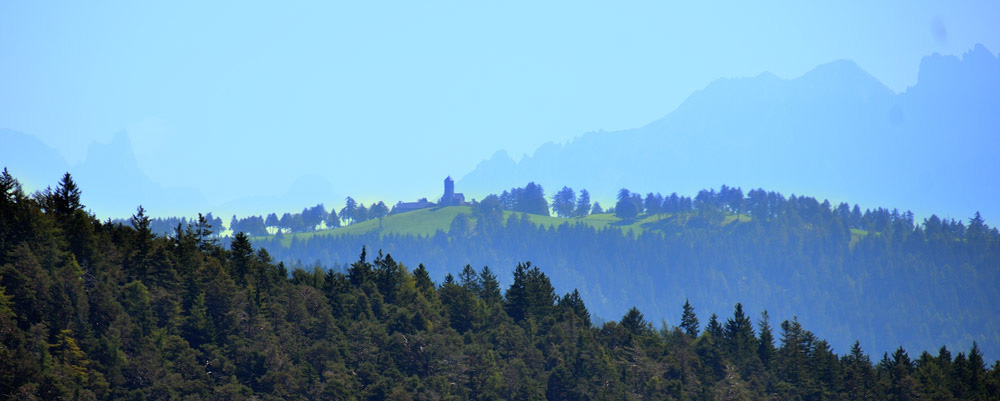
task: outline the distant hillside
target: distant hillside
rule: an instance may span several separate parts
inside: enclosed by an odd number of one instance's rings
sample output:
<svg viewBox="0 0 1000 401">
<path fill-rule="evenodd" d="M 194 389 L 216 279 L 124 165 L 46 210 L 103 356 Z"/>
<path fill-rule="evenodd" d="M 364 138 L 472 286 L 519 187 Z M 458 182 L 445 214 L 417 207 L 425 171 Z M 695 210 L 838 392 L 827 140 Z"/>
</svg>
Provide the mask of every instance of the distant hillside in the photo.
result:
<svg viewBox="0 0 1000 401">
<path fill-rule="evenodd" d="M 423 209 L 399 214 L 389 215 L 380 222 L 376 219 L 369 220 L 359 223 L 331 229 L 307 232 L 283 234 L 281 240 L 283 245 L 288 246 L 293 239 L 303 240 L 318 236 L 334 237 L 375 235 L 432 236 L 439 230 L 448 233 L 457 214 L 465 214 L 469 216 L 470 224 L 475 225 L 476 219 L 469 206 L 448 206 Z M 657 215 L 643 215 L 634 220 L 624 221 L 613 214 L 598 214 L 575 218 L 568 218 L 504 211 L 504 219 L 523 216 L 536 225 L 549 228 L 557 227 L 564 224 L 580 224 L 597 229 L 610 228 L 620 230 L 623 235 L 638 235 L 648 231 L 662 232 L 663 224 L 674 220 L 676 216 L 669 213 Z M 737 219 L 747 221 L 751 218 L 746 215 L 727 215 L 719 224 L 729 224 Z M 273 239 L 274 236 L 255 238 L 259 240 Z"/>
<path fill-rule="evenodd" d="M 832 205 L 812 198 L 757 191 L 734 197 L 740 191 L 701 191 L 690 209 L 651 215 L 643 214 L 626 222 L 607 213 L 578 218 L 562 218 L 510 212 L 483 215 L 474 207 L 430 208 L 391 216 L 365 222 L 326 231 L 253 238 L 253 245 L 267 249 L 273 258 L 294 267 L 326 266 L 338 271 L 356 259 L 363 246 L 373 253 L 380 249 L 410 267 L 423 264 L 435 280 L 460 273 L 466 264 L 490 266 L 503 280 L 520 261 L 529 260 L 553 274 L 553 283 L 561 288 L 577 288 L 596 318 L 610 319 L 631 306 L 638 306 L 652 321 L 676 324 L 675 306 L 689 299 L 707 313 L 723 313 L 738 301 L 756 310 L 766 309 L 779 320 L 798 316 L 802 322 L 825 333 L 835 351 L 844 351 L 858 339 L 877 355 L 899 347 L 925 349 L 942 343 L 959 350 L 977 341 L 990 359 L 1000 355 L 1000 260 L 1000 233 L 977 216 L 964 222 L 932 216 L 920 223 L 909 213 L 886 209 L 862 210 L 844 204 Z"/>
<path fill-rule="evenodd" d="M 458 185 L 472 195 L 486 194 L 493 189 L 534 181 L 543 184 L 550 193 L 564 185 L 587 189 L 596 194 L 610 194 L 624 187 L 640 191 L 668 189 L 682 193 L 693 193 L 709 183 L 778 190 L 785 193 L 806 193 L 833 200 L 849 200 L 865 205 L 898 205 L 923 216 L 938 212 L 961 218 L 980 210 L 988 220 L 1000 217 L 1000 112 L 1000 60 L 984 47 L 978 46 L 960 58 L 936 55 L 923 58 L 917 83 L 902 93 L 894 93 L 851 61 L 838 61 L 823 65 L 795 79 L 781 79 L 766 73 L 752 78 L 722 79 L 691 95 L 682 105 L 661 119 L 640 128 L 625 131 L 588 133 L 565 144 L 548 143 L 517 162 L 500 151 L 461 179 Z"/>
</svg>

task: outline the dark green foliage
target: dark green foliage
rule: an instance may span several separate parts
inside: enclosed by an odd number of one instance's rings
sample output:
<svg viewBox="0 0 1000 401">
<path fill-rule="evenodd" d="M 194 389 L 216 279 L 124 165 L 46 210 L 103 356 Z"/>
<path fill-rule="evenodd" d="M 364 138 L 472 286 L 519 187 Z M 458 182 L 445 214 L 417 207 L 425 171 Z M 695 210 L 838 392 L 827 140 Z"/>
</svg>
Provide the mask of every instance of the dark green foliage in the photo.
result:
<svg viewBox="0 0 1000 401">
<path fill-rule="evenodd" d="M 1000 398 L 1000 362 L 987 368 L 978 344 L 954 357 L 943 347 L 935 357 L 924 351 L 916 361 L 901 347 L 874 366 L 857 343 L 843 358 L 794 320 L 781 323 L 781 343 L 775 349 L 766 312 L 758 324 L 759 338 L 739 303 L 724 327 L 713 314 L 704 334 L 696 338 L 698 323 L 690 304 L 684 304 L 684 327 L 655 330 L 637 308 L 631 308 L 619 321 L 592 328 L 589 313 L 578 290 L 557 298 L 548 276 L 530 263 L 519 264 L 503 298 L 496 277 L 487 266 L 477 273 L 469 266 L 437 288 L 423 265 L 412 271 L 381 250 L 371 262 L 365 249 L 347 271 L 296 267 L 290 275 L 282 263 L 275 266 L 268 251 L 254 249 L 245 235 L 239 235 L 224 249 L 210 241 L 207 215 L 194 227 L 178 227 L 173 238 L 150 235 L 144 210 L 139 208 L 130 225 L 103 224 L 77 208 L 67 216 L 17 192 L 16 181 L 0 181 L 8 195 L 0 207 L 4 219 L 2 238 L 5 250 L 0 268 L 0 399 L 295 399 L 557 399 L 561 400 L 684 399 L 991 399 Z M 83 241 L 73 243 L 73 228 L 84 229 Z"/>
<path fill-rule="evenodd" d="M 687 297 L 697 304 L 702 330 L 711 312 L 717 312 L 723 325 L 736 301 L 753 308 L 767 306 L 777 338 L 780 322 L 806 310 L 802 323 L 827 334 L 832 348 L 844 352 L 858 339 L 869 350 L 890 351 L 901 345 L 914 349 L 947 345 L 966 347 L 976 340 L 988 360 L 1000 352 L 1000 287 L 992 284 L 1000 281 L 1000 232 L 989 226 L 968 230 L 966 224 L 980 226 L 977 217 L 963 222 L 931 216 L 918 224 L 910 214 L 889 209 L 864 209 L 756 189 L 745 193 L 735 187 L 701 192 L 697 211 L 691 198 L 672 194 L 663 198 L 660 217 L 640 214 L 642 233 L 622 234 L 620 227 L 633 227 L 632 222 L 616 222 L 599 229 L 574 220 L 553 227 L 530 223 L 518 212 L 499 224 L 485 224 L 473 213 L 476 222 L 459 236 L 443 232 L 423 237 L 374 232 L 362 235 L 313 236 L 288 246 L 273 239 L 254 239 L 254 246 L 266 247 L 276 259 L 288 263 L 319 260 L 328 266 L 352 263 L 362 245 L 384 249 L 409 266 L 425 263 L 431 276 L 438 280 L 471 262 L 489 265 L 501 277 L 509 278 L 520 254 L 544 268 L 556 288 L 578 288 L 593 317 L 615 318 L 634 304 L 653 322 L 676 319 L 678 307 Z"/>
<path fill-rule="evenodd" d="M 634 335 L 643 335 L 651 331 L 651 325 L 644 319 L 643 315 L 637 308 L 633 307 L 621 318 L 620 325 Z"/>
<path fill-rule="evenodd" d="M 345 197 L 345 206 L 341 209 L 339 214 L 341 219 L 346 220 L 349 224 L 353 222 L 358 210 L 358 206 L 355 200 L 350 197 Z"/>
<path fill-rule="evenodd" d="M 697 337 L 699 333 L 699 321 L 690 302 L 686 299 L 684 304 L 680 327 L 687 335 L 693 338 Z"/>
<path fill-rule="evenodd" d="M 740 363 L 747 361 L 750 358 L 754 357 L 757 352 L 757 346 L 752 321 L 743 313 L 742 304 L 737 303 L 735 307 L 734 316 L 726 322 L 723 331 L 723 340 L 724 348 L 730 358 Z"/>
<path fill-rule="evenodd" d="M 505 191 L 500 195 L 498 199 L 503 209 L 519 212 L 549 216 L 549 206 L 544 194 L 542 186 L 530 181 L 524 188 L 513 188 L 509 191 Z"/>
<path fill-rule="evenodd" d="M 268 235 L 267 225 L 261 216 L 250 216 L 237 220 L 235 215 L 234 215 L 230 224 L 229 229 L 236 233 L 242 232 L 252 236 L 261 236 Z M 277 217 L 272 213 L 274 217 L 273 225 L 278 225 Z"/>
<path fill-rule="evenodd" d="M 573 315 L 581 321 L 584 325 L 589 327 L 591 324 L 590 314 L 579 294 L 578 290 L 574 290 L 572 293 L 568 293 L 561 298 L 558 302 L 558 306 L 572 311 Z"/>
<path fill-rule="evenodd" d="M 548 277 L 536 266 L 532 267 L 530 262 L 518 264 L 514 272 L 514 281 L 505 294 L 506 300 L 505 308 L 509 316 L 518 322 L 531 317 L 542 318 L 550 312 L 557 297 Z"/>
<path fill-rule="evenodd" d="M 553 197 L 552 207 L 557 216 L 566 218 L 575 216 L 577 198 L 575 193 L 571 188 L 564 186 L 561 190 L 556 193 Z"/>
<path fill-rule="evenodd" d="M 493 304 L 501 301 L 501 294 L 497 277 L 488 266 L 484 266 L 480 272 L 478 277 L 479 289 L 479 296 L 488 304 Z"/>
<path fill-rule="evenodd" d="M 591 205 L 590 194 L 586 189 L 582 189 L 579 194 L 575 207 L 574 216 L 579 217 L 587 216 L 591 211 Z"/>
<path fill-rule="evenodd" d="M 772 329 L 769 320 L 769 316 L 766 310 L 761 313 L 761 318 L 758 323 L 759 333 L 759 337 L 757 343 L 757 356 L 765 368 L 769 368 L 773 359 L 775 351 L 774 340 Z"/>
<path fill-rule="evenodd" d="M 481 284 L 479 275 L 471 266 L 467 264 L 459 275 L 459 282 L 462 287 L 472 294 L 478 296 L 481 291 Z"/>
<path fill-rule="evenodd" d="M 618 192 L 618 200 L 615 206 L 615 215 L 624 220 L 630 220 L 636 218 L 642 211 L 642 203 L 636 201 L 636 199 L 630 191 L 623 188 Z"/>
<path fill-rule="evenodd" d="M 65 218 L 69 216 L 74 212 L 83 208 L 84 205 L 81 204 L 81 192 L 68 172 L 67 172 L 59 183 L 55 191 L 50 194 L 50 205 L 55 213 Z"/>
<path fill-rule="evenodd" d="M 712 337 L 713 343 L 720 344 L 723 340 L 723 329 L 721 325 L 718 321 L 717 315 L 713 313 L 707 326 L 705 331 Z"/>
</svg>

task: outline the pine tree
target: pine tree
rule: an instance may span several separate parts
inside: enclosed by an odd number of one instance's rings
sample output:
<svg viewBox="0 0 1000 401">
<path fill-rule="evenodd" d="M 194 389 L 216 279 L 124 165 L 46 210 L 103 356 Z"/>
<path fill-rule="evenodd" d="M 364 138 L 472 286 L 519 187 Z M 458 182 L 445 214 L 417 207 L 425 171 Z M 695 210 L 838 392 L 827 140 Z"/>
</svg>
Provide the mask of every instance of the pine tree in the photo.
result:
<svg viewBox="0 0 1000 401">
<path fill-rule="evenodd" d="M 459 282 L 462 287 L 474 294 L 478 295 L 481 291 L 481 284 L 480 279 L 476 271 L 468 263 L 459 275 Z"/>
<path fill-rule="evenodd" d="M 984 397 L 985 395 L 983 383 L 986 376 L 986 367 L 982 353 L 977 342 L 974 341 L 967 358 L 967 364 L 970 373 L 968 383 L 969 391 L 973 397 Z"/>
<path fill-rule="evenodd" d="M 729 356 L 735 360 L 738 364 L 742 364 L 752 355 L 756 353 L 755 337 L 752 323 L 748 317 L 744 314 L 741 303 L 735 304 L 734 317 L 726 321 L 723 334 L 725 349 Z"/>
<path fill-rule="evenodd" d="M 710 320 L 706 328 L 706 332 L 711 336 L 714 343 L 718 345 L 723 339 L 723 329 L 721 325 L 718 321 L 718 316 L 714 313 L 710 316 Z"/>
<path fill-rule="evenodd" d="M 586 189 L 582 189 L 579 194 L 577 198 L 574 215 L 578 217 L 586 216 L 590 213 L 591 209 L 591 205 L 590 194 Z"/>
<path fill-rule="evenodd" d="M 424 265 L 423 264 L 419 264 L 417 269 L 413 273 L 415 283 L 415 287 L 425 295 L 425 298 L 429 298 L 434 291 L 434 285 Z"/>
<path fill-rule="evenodd" d="M 647 333 L 649 329 L 649 323 L 644 320 L 644 316 L 637 308 L 633 306 L 629 310 L 622 318 L 620 324 L 631 333 L 634 335 L 641 335 Z"/>
<path fill-rule="evenodd" d="M 915 400 L 918 398 L 916 393 L 918 384 L 912 376 L 914 365 L 905 350 L 901 346 L 893 353 L 890 370 L 890 376 L 892 381 L 890 394 L 894 400 Z"/>
<path fill-rule="evenodd" d="M 242 232 L 238 232 L 230 245 L 230 273 L 233 279 L 238 283 L 246 283 L 249 275 L 253 269 L 252 263 L 255 261 L 252 246 L 247 235 Z"/>
<path fill-rule="evenodd" d="M 345 198 L 345 205 L 340 211 L 340 217 L 346 220 L 349 224 L 353 223 L 357 212 L 357 202 L 351 197 L 349 196 Z"/>
<path fill-rule="evenodd" d="M 83 208 L 85 206 L 81 202 L 81 192 L 69 173 L 66 172 L 52 195 L 52 204 L 56 213 L 65 218 L 75 211 Z"/>
<path fill-rule="evenodd" d="M 699 331 L 699 321 L 694 311 L 694 308 L 690 304 L 687 298 L 683 307 L 683 314 L 682 314 L 680 327 L 686 334 L 692 338 L 697 338 Z"/>
<path fill-rule="evenodd" d="M 571 293 L 565 294 L 562 299 L 559 300 L 558 305 L 560 307 L 566 308 L 572 311 L 574 315 L 578 317 L 584 324 L 588 328 L 591 324 L 590 315 L 577 289 L 576 289 Z"/>
<path fill-rule="evenodd" d="M 492 273 L 492 272 L 488 266 L 484 266 L 480 272 L 479 276 L 480 288 L 479 296 L 488 304 L 492 304 L 501 300 L 501 296 L 498 279 L 496 275 Z"/>
<path fill-rule="evenodd" d="M 364 283 L 372 280 L 373 276 L 372 268 L 371 264 L 366 261 L 366 247 L 363 245 L 359 260 L 351 265 L 348 270 L 348 277 L 352 285 L 359 287 Z"/>
<path fill-rule="evenodd" d="M 844 391 L 849 399 L 854 400 L 868 400 L 875 399 L 872 390 L 874 383 L 871 360 L 867 355 L 863 353 L 859 342 L 856 341 L 852 347 L 850 353 L 843 358 L 842 362 L 844 366 Z"/>
<path fill-rule="evenodd" d="M 329 213 L 325 222 L 328 228 L 340 227 L 340 218 L 337 214 L 336 210 L 331 209 Z"/>
<path fill-rule="evenodd" d="M 547 276 L 539 270 L 538 266 L 532 267 L 530 262 L 517 264 L 514 273 L 514 281 L 506 293 L 506 303 L 505 308 L 511 318 L 518 322 L 532 316 L 544 316 L 550 311 L 557 297 L 553 288 Z"/>
<path fill-rule="evenodd" d="M 218 239 L 212 237 L 213 232 L 212 229 L 212 225 L 206 217 L 200 213 L 198 215 L 198 220 L 195 226 L 195 233 L 199 247 L 203 251 L 207 251 L 213 248 L 218 243 Z"/>
<path fill-rule="evenodd" d="M 762 363 L 766 369 L 770 369 L 775 350 L 774 340 L 771 327 L 769 323 L 769 317 L 768 312 L 764 310 L 758 323 L 760 335 L 759 336 L 757 354 Z"/>
<path fill-rule="evenodd" d="M 215 327 L 208 313 L 206 298 L 205 293 L 199 293 L 195 297 L 187 317 L 182 327 L 182 331 L 186 340 L 196 349 L 202 345 L 212 342 L 215 337 Z"/>
</svg>

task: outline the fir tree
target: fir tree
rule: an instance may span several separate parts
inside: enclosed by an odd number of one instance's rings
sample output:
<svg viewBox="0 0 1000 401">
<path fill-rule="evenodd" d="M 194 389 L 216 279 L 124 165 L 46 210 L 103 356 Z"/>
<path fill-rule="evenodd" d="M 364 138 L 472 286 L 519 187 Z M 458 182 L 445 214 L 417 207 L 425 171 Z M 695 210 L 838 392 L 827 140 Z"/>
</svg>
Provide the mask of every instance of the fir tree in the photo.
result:
<svg viewBox="0 0 1000 401">
<path fill-rule="evenodd" d="M 686 334 L 692 338 L 696 338 L 699 333 L 699 321 L 694 311 L 694 307 L 690 305 L 689 300 L 686 299 L 683 308 L 680 327 Z"/>
</svg>

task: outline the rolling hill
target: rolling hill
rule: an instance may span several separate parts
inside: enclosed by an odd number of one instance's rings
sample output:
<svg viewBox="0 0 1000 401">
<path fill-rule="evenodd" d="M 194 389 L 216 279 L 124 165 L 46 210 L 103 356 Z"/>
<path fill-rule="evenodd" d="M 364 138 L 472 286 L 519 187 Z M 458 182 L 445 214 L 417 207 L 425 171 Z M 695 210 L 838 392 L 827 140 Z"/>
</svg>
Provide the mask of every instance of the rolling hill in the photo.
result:
<svg viewBox="0 0 1000 401">
<path fill-rule="evenodd" d="M 318 236 L 338 237 L 343 236 L 389 235 L 412 236 L 433 236 L 438 230 L 448 233 L 451 227 L 452 222 L 458 214 L 466 214 L 473 225 L 477 221 L 469 206 L 445 206 L 418 210 L 387 216 L 380 221 L 375 219 L 336 228 L 307 232 L 283 234 L 281 238 L 283 245 L 288 246 L 294 238 L 303 240 Z M 675 216 L 669 213 L 657 215 L 642 215 L 635 220 L 624 221 L 613 214 L 597 214 L 574 218 L 566 218 L 508 211 L 504 211 L 503 220 L 513 216 L 524 216 L 533 223 L 542 227 L 551 228 L 566 224 L 572 225 L 579 224 L 598 229 L 610 228 L 620 230 L 623 235 L 638 235 L 648 231 L 660 231 L 663 224 L 674 220 Z M 751 220 L 748 215 L 726 215 L 721 224 L 728 224 L 738 219 L 744 222 Z M 267 237 L 255 237 L 256 240 L 274 239 L 274 235 Z"/>
</svg>

